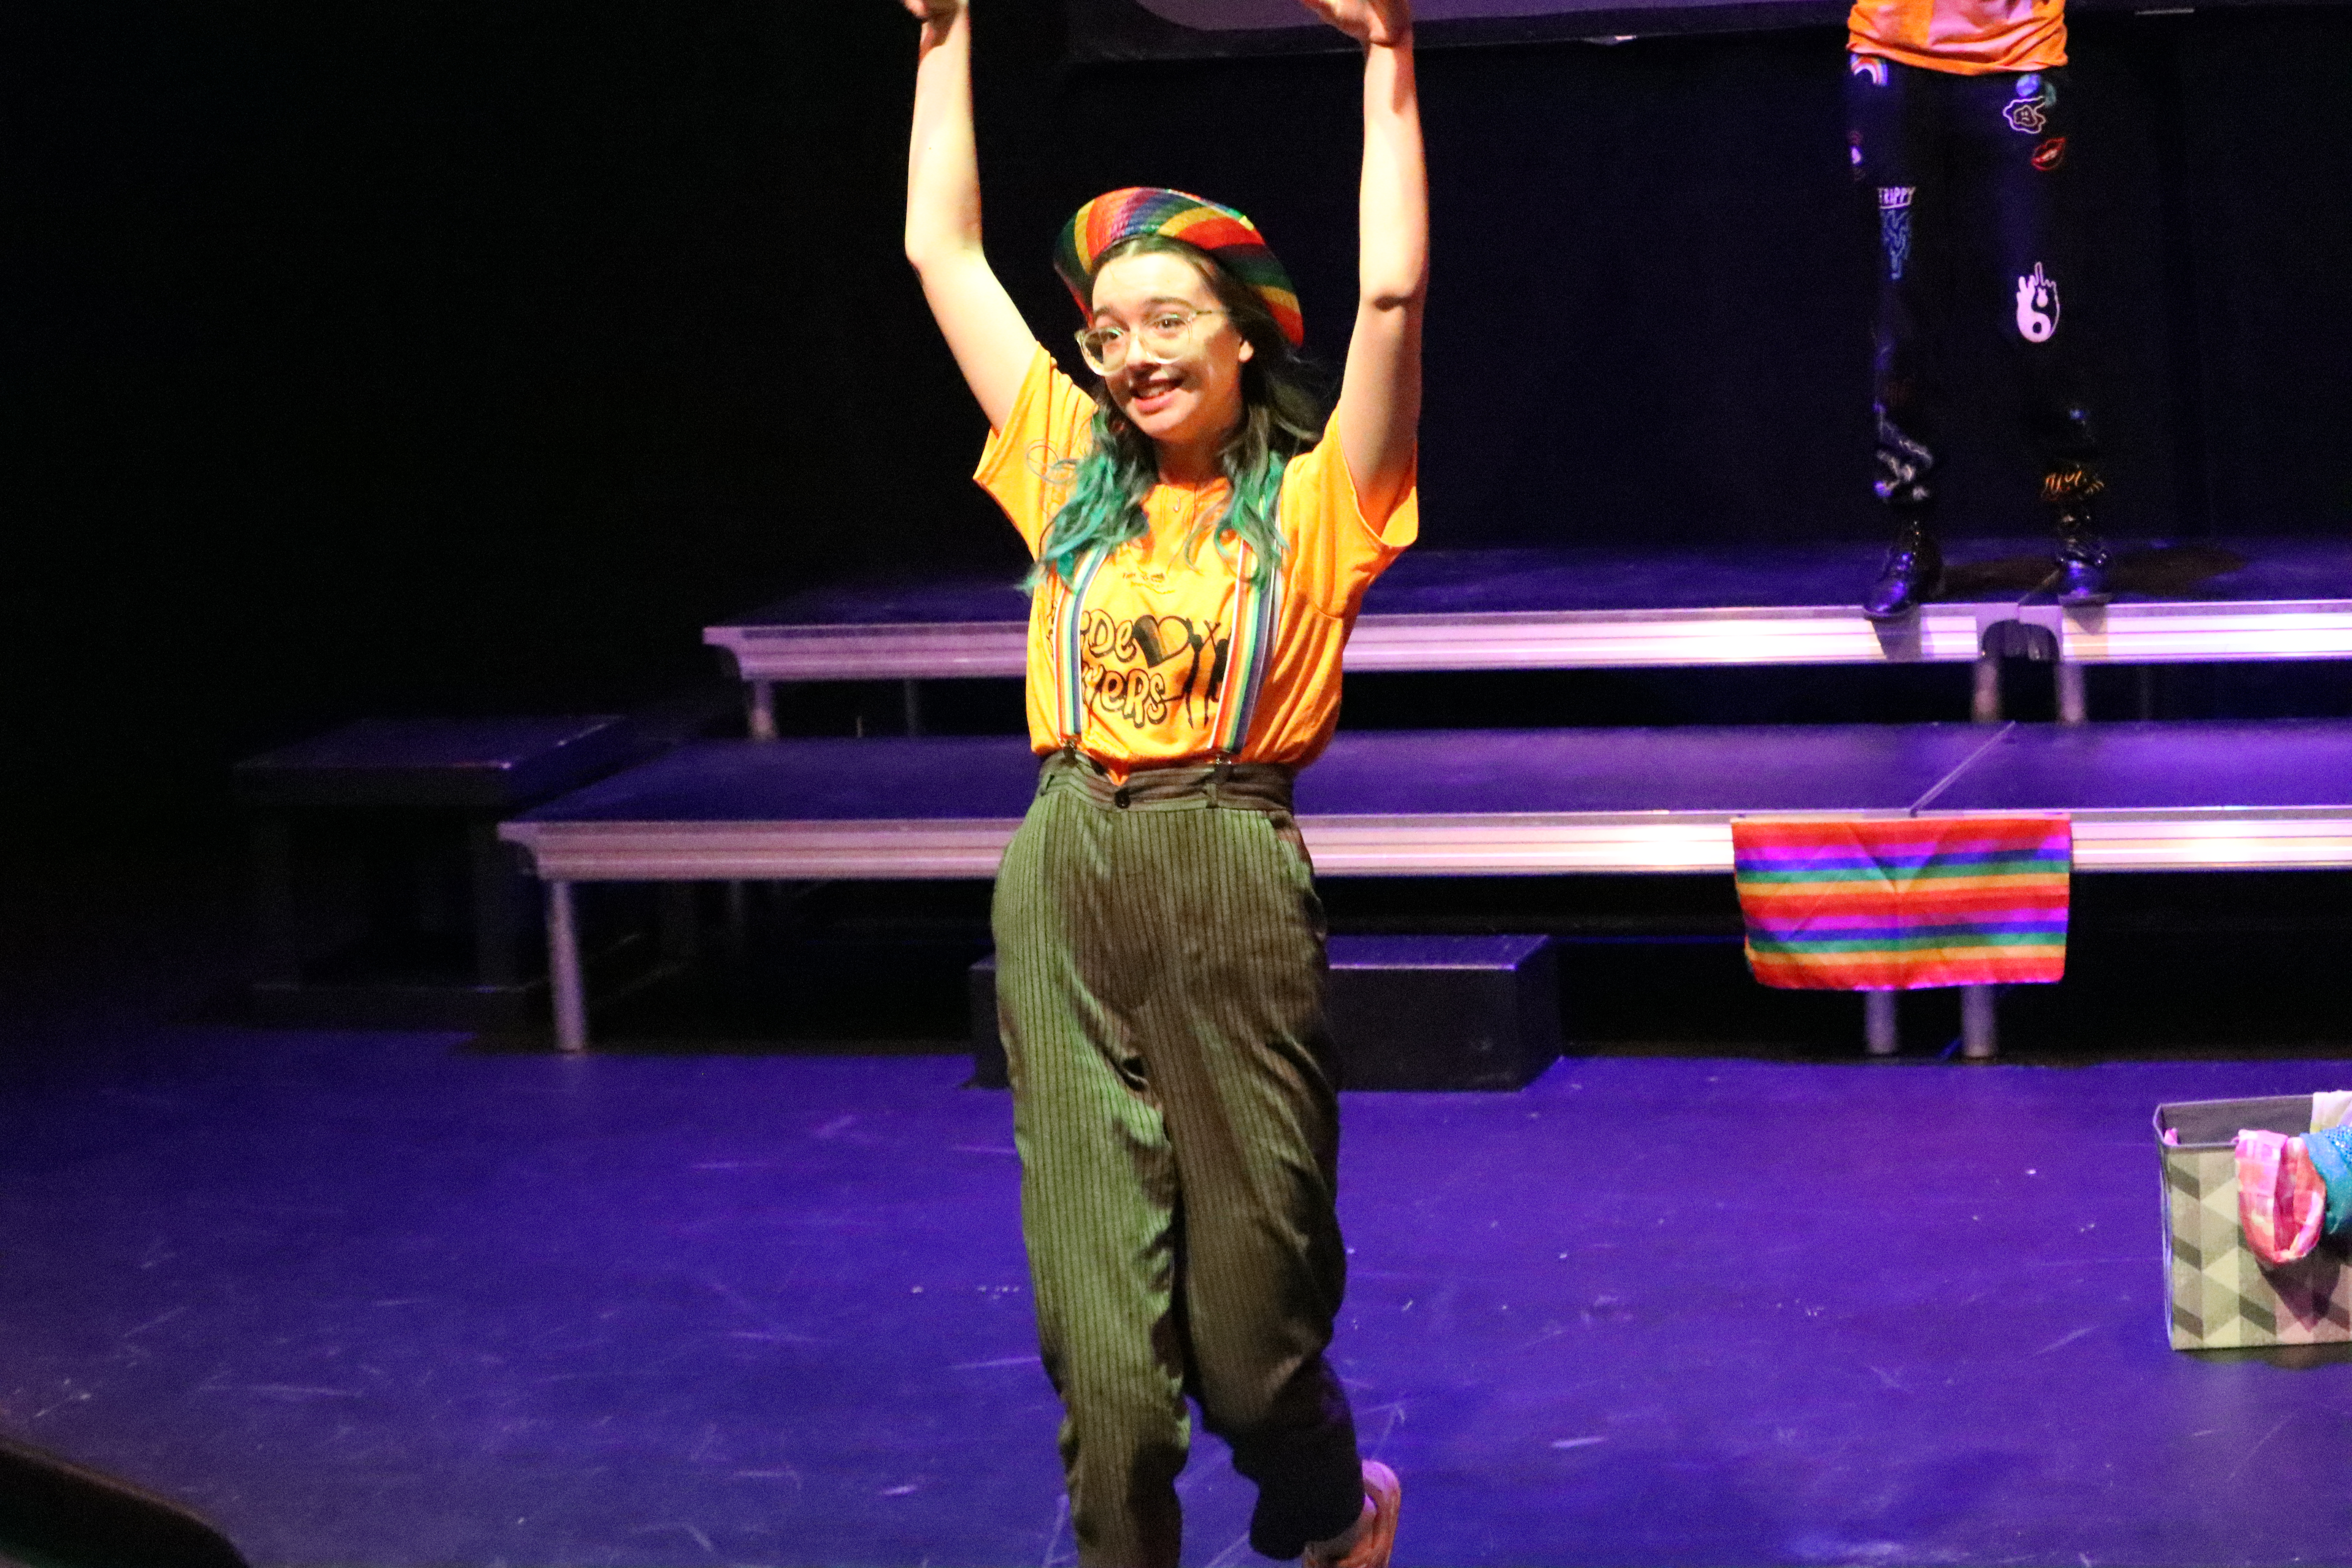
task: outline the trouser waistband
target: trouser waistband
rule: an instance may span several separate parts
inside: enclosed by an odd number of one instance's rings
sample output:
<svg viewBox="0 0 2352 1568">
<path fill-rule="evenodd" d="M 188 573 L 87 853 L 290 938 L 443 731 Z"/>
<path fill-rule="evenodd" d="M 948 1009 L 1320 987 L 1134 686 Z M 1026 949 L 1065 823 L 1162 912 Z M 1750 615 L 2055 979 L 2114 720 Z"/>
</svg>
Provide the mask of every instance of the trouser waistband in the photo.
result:
<svg viewBox="0 0 2352 1568">
<path fill-rule="evenodd" d="M 1058 787 L 1077 790 L 1090 804 L 1109 810 L 1248 809 L 1275 814 L 1291 813 L 1295 769 L 1276 763 L 1192 763 L 1135 769 L 1124 783 L 1115 783 L 1101 763 L 1084 753 L 1067 748 L 1045 754 L 1040 766 L 1038 794 Z"/>
</svg>

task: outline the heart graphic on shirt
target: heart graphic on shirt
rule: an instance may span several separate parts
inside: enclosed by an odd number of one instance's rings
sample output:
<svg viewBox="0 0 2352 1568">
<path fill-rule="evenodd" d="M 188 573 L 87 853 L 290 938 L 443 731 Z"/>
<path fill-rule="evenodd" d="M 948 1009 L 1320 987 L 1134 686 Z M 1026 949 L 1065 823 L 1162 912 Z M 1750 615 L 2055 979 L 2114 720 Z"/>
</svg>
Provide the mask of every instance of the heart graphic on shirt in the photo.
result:
<svg viewBox="0 0 2352 1568">
<path fill-rule="evenodd" d="M 1177 657 L 1190 655 L 1202 646 L 1202 639 L 1196 634 L 1191 622 L 1183 616 L 1139 616 L 1131 624 L 1131 634 L 1148 665 L 1156 666 Z"/>
</svg>

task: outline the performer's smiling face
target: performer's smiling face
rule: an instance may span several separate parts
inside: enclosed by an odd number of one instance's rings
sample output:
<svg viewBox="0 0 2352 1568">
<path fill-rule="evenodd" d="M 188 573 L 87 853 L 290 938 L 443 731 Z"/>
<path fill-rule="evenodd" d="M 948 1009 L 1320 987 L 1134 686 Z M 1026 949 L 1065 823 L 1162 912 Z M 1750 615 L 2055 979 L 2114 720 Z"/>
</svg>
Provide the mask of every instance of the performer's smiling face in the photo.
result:
<svg viewBox="0 0 2352 1568">
<path fill-rule="evenodd" d="M 1243 416 L 1242 367 L 1255 352 L 1226 313 L 1211 281 L 1192 259 L 1164 251 L 1135 250 L 1104 263 L 1094 279 L 1092 327 L 1120 333 L 1121 362 L 1102 374 L 1112 402 L 1133 425 L 1164 451 L 1213 457 L 1217 447 Z"/>
</svg>

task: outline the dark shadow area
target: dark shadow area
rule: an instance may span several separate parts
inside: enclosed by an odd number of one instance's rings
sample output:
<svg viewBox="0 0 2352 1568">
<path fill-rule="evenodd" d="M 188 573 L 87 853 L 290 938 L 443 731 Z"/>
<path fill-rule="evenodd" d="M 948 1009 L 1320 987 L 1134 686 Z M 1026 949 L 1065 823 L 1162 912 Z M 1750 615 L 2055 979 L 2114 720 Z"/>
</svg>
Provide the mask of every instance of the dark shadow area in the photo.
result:
<svg viewBox="0 0 2352 1568">
<path fill-rule="evenodd" d="M 1346 684 L 1341 722 L 1349 729 L 1527 728 L 1774 723 L 1851 723 L 1858 711 L 1892 723 L 1963 720 L 1968 713 L 1970 671 L 1964 664 L 1889 664 L 1790 670 L 1768 668 L 1706 669 L 1578 669 L 1355 675 Z"/>
<path fill-rule="evenodd" d="M 1347 730 L 1599 728 L 1698 725 L 1958 722 L 1969 714 L 1971 668 L 1960 663 L 1891 663 L 1802 668 L 1555 669 L 1354 674 L 1346 680 L 1341 722 Z M 2092 720 L 2352 717 L 2352 660 L 2156 666 L 2092 665 L 2084 669 Z M 792 736 L 901 735 L 909 732 L 908 682 L 845 681 L 779 686 L 776 700 L 778 730 Z M 977 735 L 1022 733 L 1025 717 L 1019 681 L 1004 679 L 915 682 L 914 712 L 923 734 Z M 2001 661 L 2005 716 L 2033 724 L 2055 720 L 2052 666 L 2017 658 Z"/>
<path fill-rule="evenodd" d="M 179 1504 L 127 1481 L 0 1435 L 0 1559 L 29 1568 L 246 1568 L 246 1562 L 230 1541 L 209 1521 Z"/>
<path fill-rule="evenodd" d="M 654 889 L 622 884 L 584 886 L 598 1051 L 661 1054 L 924 1054 L 964 1051 L 971 1037 L 966 971 L 990 950 L 987 884 L 977 882 L 745 884 L 739 901 L 724 883 L 693 887 L 694 942 L 682 951 Z M 2074 879 L 2066 978 L 2057 985 L 2006 988 L 1999 1004 L 2003 1059 L 2062 1066 L 2116 1060 L 2352 1056 L 2352 1037 L 2333 981 L 2352 925 L 2352 873 L 2112 874 Z M 1549 934 L 1558 944 L 1562 1034 L 1570 1052 L 1862 1062 L 1862 1005 L 1853 994 L 1766 989 L 1748 973 L 1732 883 L 1719 877 L 1325 879 L 1319 886 L 1334 932 L 1351 936 Z M 205 851 L 137 862 L 25 863 L 0 902 L 0 997 L 7 1005 L 0 1052 L 13 1075 L 89 1071 L 153 1028 L 182 1022 L 243 1028 L 255 1024 L 242 846 L 225 841 Z M 1957 993 L 1924 990 L 1899 1001 L 1904 1061 L 1937 1059 L 1959 1032 Z M 543 1016 L 520 1028 L 451 1035 L 492 1054 L 550 1050 Z"/>
<path fill-rule="evenodd" d="M 2248 558 L 2230 550 L 2206 546 L 2176 546 L 2117 552 L 2111 565 L 2110 579 L 2116 592 L 2161 597 L 2189 596 L 2211 580 L 2245 568 Z"/>
<path fill-rule="evenodd" d="M 2190 597 L 2200 586 L 2247 566 L 2249 558 L 2230 550 L 2213 546 L 2186 545 L 2117 550 L 2114 554 L 2108 577 L 2116 594 L 2163 597 Z M 1991 560 L 1949 563 L 1941 599 L 1957 600 L 2013 594 L 2021 598 L 2047 589 L 2053 580 L 2053 565 L 2048 555 L 2018 555 Z"/>
<path fill-rule="evenodd" d="M 2221 1365 L 2258 1364 L 2284 1371 L 2305 1372 L 2352 1364 L 2352 1343 L 2334 1343 L 2272 1346 L 2229 1350 L 2189 1352 L 2198 1361 Z"/>
<path fill-rule="evenodd" d="M 1947 567 L 1944 590 L 1937 597 L 1949 600 L 2012 595 L 2021 597 L 2046 588 L 2054 578 L 2054 567 L 2047 553 L 2019 555 L 1987 561 L 1952 562 Z"/>
<path fill-rule="evenodd" d="M 989 950 L 986 886 L 973 883 L 749 884 L 739 907 L 722 885 L 698 889 L 701 941 L 690 960 L 656 954 L 649 903 L 630 888 L 594 888 L 610 930 L 635 924 L 629 952 L 608 966 L 594 1019 L 596 1049 L 629 1053 L 956 1053 L 971 1040 L 966 971 Z M 2352 875 L 2116 876 L 2076 879 L 2066 979 L 2056 986 L 2005 987 L 2000 1005 L 2003 1059 L 2063 1066 L 2113 1060 L 2352 1056 L 2352 1031 L 2328 983 L 2329 955 L 2352 937 Z M 1549 934 L 1558 942 L 1562 1036 L 1571 1055 L 1754 1056 L 1759 1059 L 1862 1061 L 1862 1005 L 1851 994 L 1767 989 L 1748 973 L 1737 903 L 1727 878 L 1325 879 L 1320 887 L 1334 932 L 1349 936 Z M 1900 998 L 1903 1062 L 1949 1058 L 1959 1030 L 1958 993 L 1923 990 Z M 500 1051 L 547 1049 L 543 1030 L 484 1035 L 478 1048 Z"/>
<path fill-rule="evenodd" d="M 988 885 L 977 883 L 768 884 L 695 888 L 698 936 L 692 957 L 673 957 L 613 991 L 595 1014 L 596 1048 L 626 1052 L 735 1052 L 929 1054 L 968 1050 L 967 970 L 992 949 L 987 931 Z M 611 900 L 625 900 L 633 889 L 589 889 Z M 545 1047 L 545 1037 L 525 1037 L 504 1045 Z"/>
<path fill-rule="evenodd" d="M 693 887 L 695 942 L 682 952 L 655 889 L 626 885 L 585 886 L 597 1050 L 661 1054 L 927 1054 L 968 1048 L 968 967 L 990 950 L 987 885 L 979 881 L 744 885 L 740 906 L 724 883 Z M 2334 980 L 2352 929 L 2352 872 L 2112 874 L 2074 879 L 2066 978 L 2057 985 L 2007 988 L 1999 1003 L 2003 1059 L 2067 1067 L 2111 1060 L 2352 1057 L 2352 1037 Z M 1353 936 L 1548 933 L 1558 941 L 1562 1032 L 1571 1053 L 1862 1062 L 1862 1004 L 1849 994 L 1768 990 L 1748 973 L 1731 880 L 1721 877 L 1325 878 L 1319 887 L 1334 932 Z M 0 901 L 0 1059 L 13 1081 L 133 1065 L 148 1032 L 181 1022 L 245 1028 L 256 1020 L 245 984 L 254 971 L 243 845 L 226 839 L 132 858 L 23 854 Z M 1927 990 L 1900 999 L 1903 1061 L 1935 1061 L 1958 1035 L 1957 993 Z M 519 1028 L 449 1037 L 499 1054 L 551 1049 L 543 1014 Z"/>
</svg>

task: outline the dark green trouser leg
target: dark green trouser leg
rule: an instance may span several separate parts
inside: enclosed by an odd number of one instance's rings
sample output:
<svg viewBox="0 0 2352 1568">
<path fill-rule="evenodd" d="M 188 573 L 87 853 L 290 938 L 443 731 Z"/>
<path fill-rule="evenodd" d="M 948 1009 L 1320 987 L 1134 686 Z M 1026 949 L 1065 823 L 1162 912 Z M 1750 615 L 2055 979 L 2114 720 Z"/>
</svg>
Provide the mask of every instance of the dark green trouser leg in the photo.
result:
<svg viewBox="0 0 2352 1568">
<path fill-rule="evenodd" d="M 1078 787 L 1048 786 L 1006 854 L 994 899 L 999 995 L 1024 1171 L 1023 1206 L 1045 1366 L 1066 1404 L 1061 1442 L 1081 1561 L 1102 1568 L 1174 1564 L 1181 1531 L 1173 1482 L 1189 1448 L 1188 1391 L 1261 1491 L 1251 1538 L 1262 1553 L 1286 1558 L 1352 1522 L 1362 1500 L 1353 1428 L 1344 1394 L 1323 1358 L 1344 1285 L 1344 1256 L 1333 1207 L 1338 1128 L 1331 1055 L 1321 1026 L 1321 921 L 1307 867 L 1263 810 L 1209 807 L 1198 798 L 1120 811 L 1097 803 Z"/>
</svg>

